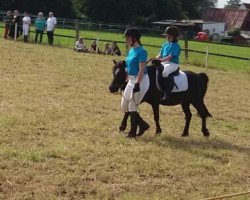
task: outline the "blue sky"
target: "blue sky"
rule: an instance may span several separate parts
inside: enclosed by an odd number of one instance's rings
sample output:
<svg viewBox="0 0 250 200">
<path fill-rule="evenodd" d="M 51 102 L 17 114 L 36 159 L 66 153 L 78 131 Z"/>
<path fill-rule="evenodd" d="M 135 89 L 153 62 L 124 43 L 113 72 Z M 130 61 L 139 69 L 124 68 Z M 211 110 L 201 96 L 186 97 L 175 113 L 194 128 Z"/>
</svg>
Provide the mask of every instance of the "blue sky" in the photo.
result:
<svg viewBox="0 0 250 200">
<path fill-rule="evenodd" d="M 218 8 L 224 8 L 224 6 L 227 2 L 229 0 L 218 0 L 217 7 Z M 250 3 L 250 0 L 241 0 L 242 3 Z"/>
</svg>

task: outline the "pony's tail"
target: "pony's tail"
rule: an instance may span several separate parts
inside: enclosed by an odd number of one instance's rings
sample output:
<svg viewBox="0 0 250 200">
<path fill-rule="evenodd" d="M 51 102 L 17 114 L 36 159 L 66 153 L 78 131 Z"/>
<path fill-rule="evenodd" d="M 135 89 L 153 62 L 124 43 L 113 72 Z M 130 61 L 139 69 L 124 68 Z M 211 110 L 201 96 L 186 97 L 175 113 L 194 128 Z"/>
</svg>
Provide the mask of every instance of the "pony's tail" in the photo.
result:
<svg viewBox="0 0 250 200">
<path fill-rule="evenodd" d="M 199 73 L 199 75 L 202 79 L 204 82 L 205 83 L 203 92 L 203 96 L 205 96 L 207 90 L 209 79 L 206 73 Z"/>
<path fill-rule="evenodd" d="M 203 96 L 205 96 L 207 90 L 209 79 L 209 78 L 206 73 L 199 73 L 200 77 L 201 77 L 205 84 L 204 85 Z M 209 112 L 206 106 L 204 105 L 206 104 L 203 104 L 204 110 L 206 114 L 206 117 L 212 117 L 212 116 Z"/>
</svg>

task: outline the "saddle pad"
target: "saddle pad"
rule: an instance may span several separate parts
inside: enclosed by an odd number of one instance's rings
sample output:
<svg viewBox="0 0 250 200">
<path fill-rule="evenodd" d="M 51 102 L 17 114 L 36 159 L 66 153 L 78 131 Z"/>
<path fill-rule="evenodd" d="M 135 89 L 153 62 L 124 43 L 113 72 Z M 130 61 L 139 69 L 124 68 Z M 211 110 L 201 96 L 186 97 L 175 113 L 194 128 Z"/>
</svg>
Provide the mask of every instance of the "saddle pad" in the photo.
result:
<svg viewBox="0 0 250 200">
<path fill-rule="evenodd" d="M 185 73 L 181 71 L 179 71 L 179 75 L 178 76 L 174 76 L 174 78 L 175 84 L 178 86 L 178 90 L 175 85 L 174 88 L 173 87 L 172 92 L 182 92 L 188 90 L 188 82 L 187 77 Z"/>
</svg>

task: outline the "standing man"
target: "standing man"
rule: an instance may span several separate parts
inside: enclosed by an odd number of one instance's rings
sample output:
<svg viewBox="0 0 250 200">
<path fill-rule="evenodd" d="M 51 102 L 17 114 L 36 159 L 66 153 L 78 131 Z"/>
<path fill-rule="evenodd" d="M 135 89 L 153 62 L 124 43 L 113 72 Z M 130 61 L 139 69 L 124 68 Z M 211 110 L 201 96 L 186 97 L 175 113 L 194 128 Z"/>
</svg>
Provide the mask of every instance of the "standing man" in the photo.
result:
<svg viewBox="0 0 250 200">
<path fill-rule="evenodd" d="M 57 22 L 56 18 L 54 16 L 53 12 L 49 12 L 49 18 L 47 20 L 47 31 L 48 41 L 49 45 L 53 45 L 54 39 L 54 32 Z"/>
<path fill-rule="evenodd" d="M 27 12 L 24 12 L 24 16 L 22 20 L 23 26 L 23 30 L 24 42 L 28 42 L 29 31 L 31 22 L 31 18 L 29 17 Z"/>
<path fill-rule="evenodd" d="M 4 39 L 5 38 L 6 40 L 9 32 L 10 26 L 11 20 L 12 22 L 11 11 L 7 11 L 7 15 L 5 16 L 3 20 L 5 25 Z"/>
</svg>

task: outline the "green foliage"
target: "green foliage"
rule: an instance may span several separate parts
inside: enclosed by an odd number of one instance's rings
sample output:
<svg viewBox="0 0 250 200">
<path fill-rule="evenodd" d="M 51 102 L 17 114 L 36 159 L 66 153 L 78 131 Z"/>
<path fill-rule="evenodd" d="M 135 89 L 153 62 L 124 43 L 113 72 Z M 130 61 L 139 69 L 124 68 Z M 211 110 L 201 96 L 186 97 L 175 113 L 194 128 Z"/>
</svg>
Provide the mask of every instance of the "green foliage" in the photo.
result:
<svg viewBox="0 0 250 200">
<path fill-rule="evenodd" d="M 192 1 L 184 0 L 136 0 L 138 1 L 130 0 L 101 0 L 103 1 L 95 0 L 74 0 L 75 5 L 77 10 L 81 13 L 98 21 L 120 23 L 125 23 L 136 24 L 138 23 L 143 24 L 154 20 L 171 19 L 181 19 L 185 18 L 190 19 L 195 19 L 199 18 L 204 10 L 208 7 L 213 7 L 218 0 L 196 0 Z"/>
<path fill-rule="evenodd" d="M 240 34 L 241 33 L 240 29 L 232 29 L 228 31 L 228 35 L 231 36 L 236 36 Z"/>
<path fill-rule="evenodd" d="M 23 1 L 17 0 L 11 0 L 13 1 L 6 0 L 2 0 L 1 4 L 0 5 L 0 9 L 7 10 L 12 10 L 17 9 L 21 12 L 22 12 L 26 11 L 30 13 L 35 14 L 41 11 L 42 12 L 46 14 L 50 12 L 50 11 L 54 12 L 56 16 L 65 17 L 74 17 L 76 16 L 74 8 L 74 6 L 71 0 L 52 0 L 54 1 L 48 0 L 31 0 L 33 1 L 27 0 L 21 0 Z"/>
<path fill-rule="evenodd" d="M 227 5 L 225 5 L 225 8 L 238 8 L 240 6 L 241 2 L 241 0 L 228 0 L 227 3 Z"/>
</svg>

